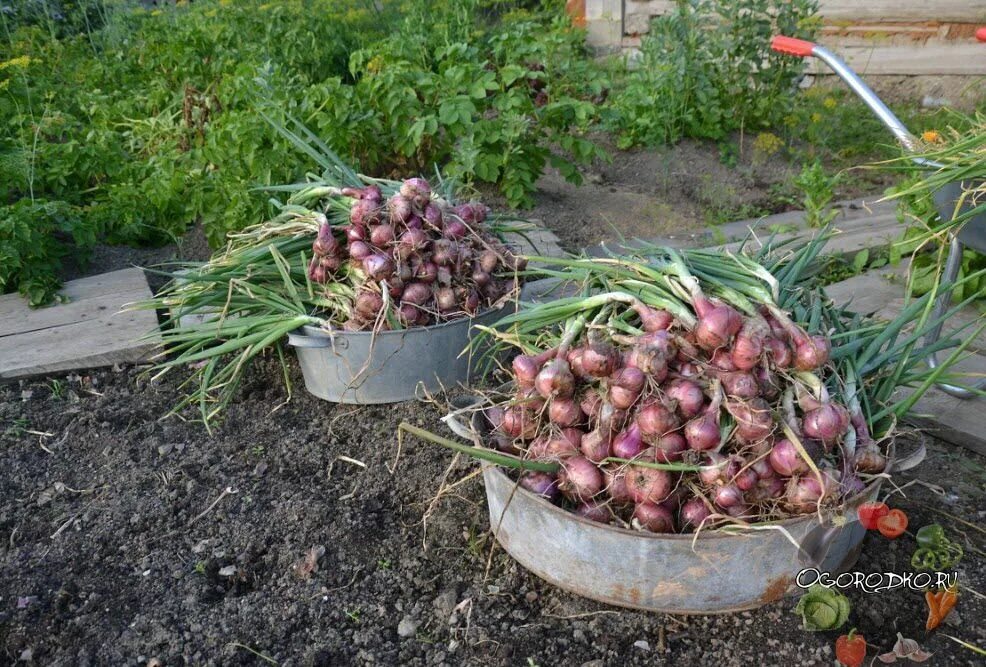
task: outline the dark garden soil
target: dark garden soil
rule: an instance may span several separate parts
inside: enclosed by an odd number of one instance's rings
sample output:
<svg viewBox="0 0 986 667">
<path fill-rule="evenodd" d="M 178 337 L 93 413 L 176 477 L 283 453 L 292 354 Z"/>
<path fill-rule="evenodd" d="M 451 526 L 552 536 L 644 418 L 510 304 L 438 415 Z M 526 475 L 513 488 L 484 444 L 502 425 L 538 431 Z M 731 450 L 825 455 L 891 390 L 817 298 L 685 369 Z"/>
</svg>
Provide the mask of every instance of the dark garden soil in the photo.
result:
<svg viewBox="0 0 986 667">
<path fill-rule="evenodd" d="M 7 665 L 25 657 L 44 665 L 564 665 L 833 665 L 835 632 L 809 633 L 800 630 L 789 599 L 755 611 L 715 617 L 681 617 L 623 611 L 557 590 L 522 570 L 499 548 L 492 551 L 481 481 L 471 478 L 438 502 L 432 500 L 453 457 L 448 451 L 408 439 L 399 453 L 394 430 L 402 419 L 443 433 L 436 407 L 417 403 L 359 408 L 326 404 L 304 393 L 296 362 L 290 360 L 295 396 L 287 403 L 277 364 L 266 362 L 250 372 L 224 424 L 209 436 L 198 423 L 159 419 L 176 400 L 178 376 L 151 385 L 130 368 L 0 386 L 0 662 Z M 925 464 L 894 481 L 917 479 L 942 486 L 943 496 L 917 483 L 892 501 L 910 515 L 912 528 L 940 520 L 967 551 L 957 570 L 964 589 L 952 622 L 930 636 L 924 632 L 925 602 L 920 592 L 848 593 L 854 606 L 850 621 L 871 643 L 870 655 L 890 649 L 899 631 L 935 654 L 929 665 L 977 664 L 977 655 L 946 638 L 945 633 L 986 647 L 984 459 L 933 441 Z M 908 535 L 892 542 L 874 533 L 867 535 L 858 570 L 905 572 L 915 543 Z M 448 480 L 458 480 L 476 468 L 462 460 L 452 467 Z"/>
<path fill-rule="evenodd" d="M 558 236 L 564 249 L 573 252 L 598 243 L 623 238 L 650 238 L 696 231 L 707 226 L 778 213 L 799 208 L 799 195 L 790 183 L 802 166 L 778 156 L 762 161 L 755 160 L 747 136 L 744 149 L 732 167 L 724 161 L 719 147 L 715 142 L 688 140 L 663 148 L 619 151 L 608 136 L 598 135 L 592 138 L 608 151 L 613 159 L 608 164 L 600 161 L 585 170 L 585 180 L 580 187 L 568 183 L 554 170 L 550 170 L 539 180 L 534 207 L 518 214 L 540 221 Z M 836 199 L 848 199 L 882 192 L 887 183 L 887 175 L 873 170 L 856 170 L 838 187 Z M 739 146 L 738 135 L 732 145 Z M 504 205 L 494 197 L 494 204 Z"/>
</svg>

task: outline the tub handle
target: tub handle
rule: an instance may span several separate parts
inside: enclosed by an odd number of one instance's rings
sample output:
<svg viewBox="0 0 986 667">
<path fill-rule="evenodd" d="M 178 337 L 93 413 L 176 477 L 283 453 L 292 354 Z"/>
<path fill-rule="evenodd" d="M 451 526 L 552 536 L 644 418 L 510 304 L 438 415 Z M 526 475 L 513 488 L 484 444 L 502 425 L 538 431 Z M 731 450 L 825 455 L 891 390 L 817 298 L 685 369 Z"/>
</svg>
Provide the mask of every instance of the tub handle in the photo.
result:
<svg viewBox="0 0 986 667">
<path fill-rule="evenodd" d="M 342 337 L 337 338 L 333 335 L 322 337 L 311 336 L 301 333 L 289 332 L 288 337 L 288 342 L 290 346 L 301 348 L 324 348 L 333 347 L 336 349 L 344 350 L 348 348 L 348 341 Z"/>
</svg>

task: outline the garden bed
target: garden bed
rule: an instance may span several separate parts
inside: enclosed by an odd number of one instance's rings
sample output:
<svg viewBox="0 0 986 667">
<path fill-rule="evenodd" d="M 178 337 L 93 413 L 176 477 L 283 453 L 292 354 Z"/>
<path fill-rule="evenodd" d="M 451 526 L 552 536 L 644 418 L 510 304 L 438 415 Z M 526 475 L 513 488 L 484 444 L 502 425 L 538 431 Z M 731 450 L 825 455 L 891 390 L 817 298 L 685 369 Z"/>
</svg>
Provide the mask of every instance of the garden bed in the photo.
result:
<svg viewBox="0 0 986 667">
<path fill-rule="evenodd" d="M 394 432 L 401 419 L 443 433 L 437 408 L 417 403 L 362 408 L 329 405 L 304 393 L 297 364 L 290 363 L 295 394 L 286 405 L 278 364 L 266 362 L 251 370 L 225 421 L 210 438 L 199 424 L 157 419 L 175 402 L 178 376 L 156 387 L 138 379 L 137 369 L 109 370 L 0 387 L 0 650 L 3 663 L 30 654 L 38 664 L 178 664 L 262 664 L 255 652 L 279 664 L 529 665 L 680 664 L 749 664 L 769 652 L 786 664 L 833 664 L 834 633 L 804 633 L 788 599 L 756 611 L 717 617 L 676 617 L 625 611 L 584 600 L 541 582 L 492 545 L 481 484 L 476 476 L 436 503 L 432 501 L 453 455 L 408 438 L 399 450 Z M 983 559 L 967 547 L 983 550 L 983 534 L 956 520 L 983 524 L 985 459 L 930 441 L 928 460 L 896 483 L 919 479 L 944 486 L 944 497 L 915 484 L 893 502 L 908 513 L 913 527 L 940 521 L 954 538 L 968 537 L 966 556 L 958 567 L 960 583 L 979 592 L 986 588 Z M 926 607 L 921 592 L 897 591 L 868 595 L 848 590 L 854 608 L 850 620 L 880 652 L 890 650 L 899 631 L 936 654 L 930 665 L 975 664 L 977 656 L 942 635 L 947 633 L 982 646 L 986 641 L 986 602 L 965 591 L 948 625 L 927 640 L 924 630 Z M 908 571 L 913 540 L 888 541 L 874 532 L 866 536 L 858 571 Z M 325 549 L 314 572 L 305 573 L 304 557 L 313 547 Z M 477 469 L 470 461 L 458 461 L 448 477 L 452 482 Z"/>
</svg>

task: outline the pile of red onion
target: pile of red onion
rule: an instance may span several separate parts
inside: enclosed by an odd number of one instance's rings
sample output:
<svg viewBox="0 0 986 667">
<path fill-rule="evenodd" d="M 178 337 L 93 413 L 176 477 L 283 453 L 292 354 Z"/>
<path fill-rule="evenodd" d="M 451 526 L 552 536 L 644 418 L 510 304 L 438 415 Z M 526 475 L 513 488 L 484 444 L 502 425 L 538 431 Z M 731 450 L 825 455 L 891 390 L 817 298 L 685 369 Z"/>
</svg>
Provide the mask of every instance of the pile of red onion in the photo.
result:
<svg viewBox="0 0 986 667">
<path fill-rule="evenodd" d="M 513 393 L 485 411 L 497 448 L 529 459 L 560 463 L 557 474 L 525 471 L 519 481 L 525 488 L 592 520 L 662 533 L 689 532 L 732 518 L 754 521 L 813 512 L 862 490 L 859 474 L 881 473 L 887 461 L 870 437 L 864 420 L 829 398 L 821 384 L 811 382 L 828 362 L 829 344 L 823 336 L 810 336 L 789 320 L 780 323 L 768 310 L 745 316 L 723 301 L 707 300 L 698 307 L 696 323 L 689 328 L 667 312 L 635 303 L 632 323 L 643 333 L 632 337 L 595 327 L 578 338 L 536 355 L 519 355 L 512 361 Z M 657 469 L 640 463 L 678 464 L 679 470 Z"/>
<path fill-rule="evenodd" d="M 344 272 L 348 282 L 356 288 L 351 315 L 343 325 L 346 330 L 373 330 L 391 328 L 384 311 L 390 311 L 402 327 L 424 326 L 475 314 L 488 308 L 512 292 L 516 284 L 514 274 L 525 267 L 525 261 L 514 254 L 490 231 L 485 222 L 490 210 L 480 203 L 466 203 L 453 206 L 434 196 L 428 182 L 420 177 L 403 180 L 398 192 L 385 200 L 379 187 L 344 188 L 341 195 L 351 199 L 349 224 L 343 228 L 323 222 L 313 245 L 313 256 L 308 271 L 309 280 L 318 284 L 338 282 Z"/>
</svg>

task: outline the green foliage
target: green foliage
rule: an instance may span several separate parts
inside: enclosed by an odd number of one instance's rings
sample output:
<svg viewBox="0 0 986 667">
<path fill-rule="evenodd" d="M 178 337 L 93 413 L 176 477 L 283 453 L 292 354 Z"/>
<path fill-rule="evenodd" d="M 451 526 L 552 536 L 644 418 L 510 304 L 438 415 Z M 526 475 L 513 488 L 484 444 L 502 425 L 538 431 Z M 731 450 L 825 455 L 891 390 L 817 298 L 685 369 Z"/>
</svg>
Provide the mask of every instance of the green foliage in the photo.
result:
<svg viewBox="0 0 986 667">
<path fill-rule="evenodd" d="M 840 179 L 839 175 L 828 175 L 821 162 L 817 161 L 804 165 L 800 173 L 794 180 L 794 184 L 803 197 L 801 203 L 804 211 L 807 224 L 811 227 L 823 227 L 833 220 L 838 213 L 829 207 L 835 193 L 835 189 Z"/>
<path fill-rule="evenodd" d="M 634 70 L 627 76 L 626 86 L 614 98 L 609 120 L 619 137 L 619 146 L 652 145 L 673 142 L 683 137 L 720 139 L 736 129 L 751 131 L 770 126 L 783 118 L 791 107 L 795 83 L 803 68 L 803 61 L 770 51 L 770 37 L 777 33 L 811 39 L 814 33 L 817 3 L 813 0 L 678 0 L 675 10 L 654 20 L 641 45 L 642 55 Z"/>
<path fill-rule="evenodd" d="M 53 270 L 60 266 L 60 260 L 68 253 L 67 240 L 75 247 L 76 261 L 84 261 L 86 252 L 94 245 L 97 231 L 92 224 L 79 216 L 76 209 L 63 202 L 50 202 L 40 199 L 33 201 L 22 199 L 12 205 L 0 208 L 0 292 L 18 290 L 33 307 L 47 302 L 59 283 Z"/>
<path fill-rule="evenodd" d="M 123 1 L 86 0 L 56 5 L 64 18 L 55 21 L 43 13 L 0 14 L 5 39 L 0 43 L 0 247 L 19 260 L 2 267 L 2 288 L 30 293 L 37 304 L 50 299 L 57 284 L 57 256 L 67 251 L 61 240 L 21 248 L 32 239 L 13 222 L 58 201 L 58 224 L 76 221 L 83 250 L 98 240 L 131 244 L 160 244 L 181 235 L 192 222 L 201 222 L 212 245 L 220 244 L 228 232 L 258 221 L 268 212 L 266 197 L 257 187 L 298 180 L 311 165 L 259 115 L 262 110 L 278 122 L 288 113 L 300 118 L 342 156 L 368 173 L 432 174 L 439 167 L 467 184 L 481 181 L 496 184 L 512 205 L 530 205 L 535 182 L 549 161 L 573 182 L 580 178 L 576 165 L 603 155 L 583 134 L 595 117 L 592 100 L 605 93 L 605 79 L 584 53 L 584 38 L 558 10 L 504 13 L 507 3 L 473 0 L 371 3 L 364 0 L 200 0 L 148 11 Z M 51 10 L 57 3 L 38 0 L 31 7 Z"/>
</svg>

